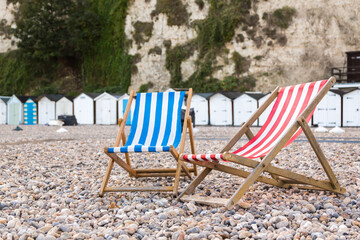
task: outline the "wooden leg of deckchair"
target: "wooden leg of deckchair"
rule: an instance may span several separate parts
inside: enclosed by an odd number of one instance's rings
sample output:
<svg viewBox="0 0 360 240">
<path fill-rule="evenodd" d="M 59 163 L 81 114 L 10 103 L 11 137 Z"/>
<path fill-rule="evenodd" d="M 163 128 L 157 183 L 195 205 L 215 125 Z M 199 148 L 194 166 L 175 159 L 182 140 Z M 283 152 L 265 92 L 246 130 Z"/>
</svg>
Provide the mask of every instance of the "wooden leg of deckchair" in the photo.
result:
<svg viewBox="0 0 360 240">
<path fill-rule="evenodd" d="M 304 117 L 302 117 L 298 122 L 303 130 L 310 143 L 310 144 L 317 156 L 331 183 L 335 189 L 339 189 L 340 187 L 339 183 L 326 158 L 317 141 Z"/>
<path fill-rule="evenodd" d="M 114 160 L 110 158 L 109 161 L 106 171 L 102 184 L 100 191 L 100 196 L 103 197 L 104 195 L 105 189 L 108 183 L 111 172 L 114 164 Z"/>
<path fill-rule="evenodd" d="M 241 185 L 239 189 L 235 192 L 226 205 L 226 208 L 229 209 L 233 208 L 234 205 L 239 201 L 249 188 L 257 179 L 264 170 L 264 168 L 260 166 L 259 166 L 253 170 L 253 171 L 245 180 Z"/>
<path fill-rule="evenodd" d="M 180 164 L 182 168 L 182 169 L 191 180 L 190 170 L 189 172 L 189 170 L 186 165 L 185 165 L 183 161 L 179 161 L 179 155 L 175 148 L 172 146 L 170 146 L 170 152 L 173 156 L 177 162 L 177 164 Z"/>
<path fill-rule="evenodd" d="M 246 132 L 245 133 L 245 134 L 250 141 L 254 136 L 254 135 L 249 127 Z M 278 180 L 279 180 L 279 177 L 277 175 L 270 173 L 272 174 L 270 174 L 273 179 Z M 259 158 L 262 160 L 263 158 L 264 157 Z M 245 123 L 246 122 L 242 123 L 245 124 Z"/>
<path fill-rule="evenodd" d="M 191 149 L 191 153 L 194 154 L 195 154 L 195 146 L 193 136 L 193 129 L 192 124 L 191 117 L 188 117 L 188 121 L 189 135 Z M 194 171 L 194 175 L 197 176 L 197 167 L 194 163 L 193 165 Z"/>
<path fill-rule="evenodd" d="M 183 195 L 192 194 L 195 189 L 202 181 L 211 171 L 213 169 L 209 168 L 205 168 L 190 184 L 179 196 L 177 199 L 179 201 Z"/>
<path fill-rule="evenodd" d="M 125 153 L 126 164 L 127 163 L 131 168 L 131 163 L 129 155 L 129 153 Z M 124 146 L 126 142 L 126 140 L 125 133 L 123 131 L 122 136 L 122 140 Z M 129 177 L 131 177 L 131 175 L 129 172 Z"/>
<path fill-rule="evenodd" d="M 274 158 L 279 151 L 280 151 L 282 146 L 286 143 L 284 139 L 284 138 L 273 148 L 272 152 L 271 150 L 266 156 L 257 166 L 241 185 L 240 187 L 230 199 L 226 205 L 227 208 L 230 209 L 237 203 L 250 187 L 258 178 L 264 171 L 266 168 Z"/>
<path fill-rule="evenodd" d="M 105 152 L 106 154 L 129 173 L 132 177 L 137 177 L 137 174 L 135 170 L 134 170 L 117 155 L 115 153 L 111 153 Z"/>
<path fill-rule="evenodd" d="M 178 193 L 178 191 L 179 184 L 181 171 L 182 168 L 180 162 L 182 160 L 178 159 L 177 162 L 178 160 L 177 169 L 175 175 L 174 187 L 173 192 L 175 195 L 176 197 Z"/>
<path fill-rule="evenodd" d="M 340 188 L 335 190 L 329 181 L 319 180 L 296 173 L 289 170 L 283 169 L 273 166 L 269 163 L 265 171 L 269 173 L 277 176 L 281 176 L 278 181 L 279 184 L 306 184 L 311 185 L 315 187 L 320 188 L 323 190 L 332 191 L 338 193 L 344 193 L 346 189 Z M 249 167 L 254 168 L 258 166 L 259 162 L 255 160 L 250 159 L 240 156 L 226 152 L 223 156 L 225 160 L 232 162 Z"/>
</svg>

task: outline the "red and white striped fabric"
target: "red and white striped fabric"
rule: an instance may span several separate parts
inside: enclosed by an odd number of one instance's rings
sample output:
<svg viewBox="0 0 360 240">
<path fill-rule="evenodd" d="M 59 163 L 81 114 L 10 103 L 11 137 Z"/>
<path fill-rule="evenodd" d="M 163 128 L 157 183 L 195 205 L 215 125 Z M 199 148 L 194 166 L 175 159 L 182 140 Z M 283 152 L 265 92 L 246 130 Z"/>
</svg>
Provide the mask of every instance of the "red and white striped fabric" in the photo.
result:
<svg viewBox="0 0 360 240">
<path fill-rule="evenodd" d="M 253 159 L 265 156 L 277 143 L 296 120 L 301 113 L 302 113 L 324 85 L 326 84 L 327 80 L 320 81 L 286 87 L 280 89 L 275 103 L 265 123 L 260 130 L 247 144 L 232 153 L 248 158 Z M 222 154 L 198 154 L 194 155 L 191 154 L 187 155 L 183 155 L 183 159 L 187 161 L 211 161 L 215 162 L 223 158 Z M 300 127 L 299 129 L 290 139 L 285 146 L 290 144 L 301 134 L 302 130 Z M 305 119 L 309 122 L 313 113 L 313 112 Z"/>
<path fill-rule="evenodd" d="M 190 154 L 186 155 L 183 155 L 183 160 L 191 162 L 192 161 L 205 161 L 218 162 L 222 160 L 224 160 L 222 154 Z"/>
</svg>

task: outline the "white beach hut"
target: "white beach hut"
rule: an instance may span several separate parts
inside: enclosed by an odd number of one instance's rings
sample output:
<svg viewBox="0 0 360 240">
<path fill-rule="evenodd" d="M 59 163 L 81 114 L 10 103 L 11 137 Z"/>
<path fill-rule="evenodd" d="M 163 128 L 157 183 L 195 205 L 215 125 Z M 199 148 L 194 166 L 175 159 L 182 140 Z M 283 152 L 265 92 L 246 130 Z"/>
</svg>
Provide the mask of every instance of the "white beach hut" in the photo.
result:
<svg viewBox="0 0 360 240">
<path fill-rule="evenodd" d="M 96 108 L 96 114 L 95 112 L 96 120 L 96 124 L 110 125 L 111 124 L 117 124 L 117 101 L 120 96 L 121 98 L 121 95 L 115 94 L 110 94 L 105 92 L 100 95 L 94 99 Z"/>
<path fill-rule="evenodd" d="M 194 108 L 195 116 L 195 125 L 208 125 L 209 123 L 209 98 L 214 94 L 212 93 L 196 93 L 192 96 L 191 103 L 191 108 Z"/>
<path fill-rule="evenodd" d="M 16 125 L 21 124 L 23 123 L 24 115 L 24 111 L 23 113 L 24 108 L 24 104 L 29 97 L 13 95 L 8 101 L 7 104 L 7 123 L 10 125 Z"/>
<path fill-rule="evenodd" d="M 352 127 L 359 127 L 360 125 L 360 89 L 356 89 L 351 91 L 344 94 L 343 97 L 343 126 Z"/>
<path fill-rule="evenodd" d="M 11 97 L 0 96 L 0 124 L 6 124 L 7 122 L 7 103 L 10 98 Z"/>
<path fill-rule="evenodd" d="M 73 115 L 73 105 L 72 98 L 64 96 L 57 101 L 56 102 L 56 118 L 57 120 L 60 115 Z"/>
<path fill-rule="evenodd" d="M 236 98 L 239 94 L 238 92 L 217 92 L 219 93 L 215 93 L 209 98 L 210 118 L 210 125 L 221 126 L 232 125 L 233 123 L 233 119 L 232 100 Z"/>
<path fill-rule="evenodd" d="M 98 95 L 99 97 L 100 93 L 81 93 L 81 94 L 77 96 L 74 100 L 74 114 L 77 120 L 78 124 L 95 124 L 95 104 L 94 100 Z"/>
<path fill-rule="evenodd" d="M 265 110 L 260 116 L 258 120 L 258 124 L 259 126 L 263 126 L 269 115 L 272 109 L 275 102 L 275 100 L 273 100 L 273 101 Z M 258 100 L 259 106 L 259 107 L 267 100 L 271 93 L 269 93 L 265 95 Z"/>
<path fill-rule="evenodd" d="M 118 98 L 118 118 L 123 118 L 126 109 L 127 103 L 128 105 L 129 96 L 128 94 L 124 94 Z M 136 98 L 134 98 L 132 102 L 129 115 L 127 119 L 126 125 L 131 125 L 131 124 L 133 117 L 134 110 L 136 102 Z"/>
<path fill-rule="evenodd" d="M 176 90 L 172 88 L 168 88 L 165 92 L 175 92 Z"/>
<path fill-rule="evenodd" d="M 52 94 L 46 94 L 41 96 L 37 99 L 38 101 L 38 123 L 41 124 L 45 124 L 49 123 L 50 120 L 54 120 L 57 119 L 56 116 L 56 102 L 61 99 L 64 95 Z"/>
<path fill-rule="evenodd" d="M 240 126 L 242 123 L 247 121 L 257 109 L 259 105 L 258 104 L 258 100 L 264 96 L 265 95 L 259 92 L 245 92 L 240 95 L 234 99 L 233 104 L 234 122 L 234 126 Z M 258 125 L 258 121 L 255 121 L 252 126 L 256 126 Z"/>
<path fill-rule="evenodd" d="M 324 97 L 320 102 L 315 109 L 313 116 L 313 124 L 315 125 L 332 127 L 337 126 L 341 127 L 341 96 L 343 92 L 339 90 L 337 90 L 331 89 Z"/>
</svg>

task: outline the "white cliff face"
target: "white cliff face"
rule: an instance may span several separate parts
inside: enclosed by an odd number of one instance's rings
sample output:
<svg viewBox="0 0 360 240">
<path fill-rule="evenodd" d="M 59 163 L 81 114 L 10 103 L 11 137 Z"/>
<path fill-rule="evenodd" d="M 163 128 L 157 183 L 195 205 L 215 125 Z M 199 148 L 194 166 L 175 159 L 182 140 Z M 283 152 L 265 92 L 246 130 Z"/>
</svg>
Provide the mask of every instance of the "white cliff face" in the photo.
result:
<svg viewBox="0 0 360 240">
<path fill-rule="evenodd" d="M 358 28 L 360 21 L 358 14 L 360 7 L 356 0 L 338 1 L 334 0 L 324 1 L 295 1 L 274 0 L 258 2 L 257 11 L 260 17 L 260 24 L 265 24 L 261 19 L 263 13 L 273 11 L 287 5 L 296 9 L 297 14 L 289 28 L 284 31 L 287 38 L 287 43 L 284 47 L 276 44 L 272 47 L 266 45 L 258 49 L 252 43 L 246 42 L 249 46 L 244 50 L 237 44 L 231 44 L 230 48 L 233 48 L 244 56 L 263 56 L 260 61 L 253 60 L 250 69 L 250 73 L 254 74 L 258 80 L 256 89 L 266 91 L 272 89 L 277 85 L 286 85 L 318 80 L 329 77 L 330 73 L 330 68 L 334 66 L 343 66 L 345 58 L 345 52 L 359 50 L 360 46 L 359 38 L 360 36 L 360 29 Z"/>
<path fill-rule="evenodd" d="M 0 21 L 4 22 L 13 27 L 15 27 L 13 22 L 14 18 L 12 11 L 13 11 L 15 7 L 11 2 L 8 6 L 7 4 L 7 0 L 0 0 Z M 16 48 L 15 44 L 12 44 L 12 41 L 16 41 L 17 40 L 13 37 L 10 37 L 10 39 L 2 35 L 0 35 L 0 52 L 6 52 L 8 51 Z"/>
<path fill-rule="evenodd" d="M 263 36 L 262 46 L 257 46 L 241 28 L 236 29 L 236 35 L 241 34 L 245 37 L 243 42 L 236 41 L 235 36 L 232 41 L 226 43 L 227 53 L 217 57 L 217 64 L 223 67 L 213 72 L 213 77 L 221 80 L 234 73 L 234 62 L 230 59 L 234 50 L 252 62 L 248 72 L 257 79 L 255 90 L 270 91 L 278 85 L 282 86 L 292 84 L 323 79 L 329 77 L 331 67 L 344 65 L 346 51 L 353 51 L 360 50 L 360 14 L 360 5 L 357 0 L 323 0 L 311 1 L 261 0 L 252 8 L 252 14 L 259 14 L 259 20 L 256 36 Z M 195 0 L 182 0 L 189 15 L 189 24 L 178 26 L 168 26 L 167 21 L 167 15 L 161 13 L 152 17 L 151 13 L 155 10 L 157 0 L 132 0 L 126 17 L 125 32 L 127 38 L 132 43 L 128 53 L 132 55 L 138 54 L 141 58 L 136 65 L 138 71 L 132 74 L 131 86 L 129 90 L 139 90 L 140 86 L 149 82 L 154 84 L 150 90 L 164 90 L 169 87 L 170 79 L 170 72 L 165 68 L 166 58 L 166 49 L 164 41 L 171 42 L 171 47 L 188 42 L 197 36 L 195 29 L 190 27 L 192 22 L 206 18 L 209 10 L 209 3 L 205 0 L 201 11 Z M 260 31 L 267 23 L 261 18 L 265 12 L 271 12 L 285 6 L 296 8 L 297 13 L 289 27 L 281 32 L 287 39 L 286 44 L 282 46 Z M 152 23 L 151 36 L 141 43 L 137 43 L 134 39 L 135 29 L 134 24 L 137 22 Z M 187 80 L 196 70 L 197 50 L 193 55 L 181 63 L 182 79 Z M 9 25 L 13 25 L 14 17 L 12 13 L 15 7 L 11 4 L 7 5 L 7 0 L 0 0 L 0 20 L 4 19 Z M 17 48 L 10 43 L 17 40 L 12 37 L 10 39 L 0 36 L 0 53 Z M 149 51 L 155 48 L 162 51 Z"/>
<path fill-rule="evenodd" d="M 147 42 L 138 45 L 135 41 L 132 41 L 132 45 L 129 51 L 130 55 L 140 54 L 141 58 L 140 62 L 136 64 L 138 71 L 137 73 L 132 75 L 131 86 L 129 90 L 133 90 L 137 91 L 141 85 L 151 82 L 155 85 L 151 90 L 158 90 L 162 91 L 169 88 L 170 74 L 165 66 L 166 54 L 166 49 L 164 45 L 164 40 L 170 40 L 172 48 L 173 47 L 179 44 L 183 44 L 196 37 L 196 33 L 194 29 L 184 25 L 180 26 L 168 26 L 167 21 L 167 16 L 162 13 L 152 18 L 151 15 L 152 11 L 155 10 L 156 0 L 147 1 L 141 0 L 134 0 L 128 11 L 128 15 L 126 19 L 125 32 L 128 39 L 133 39 L 133 35 L 135 31 L 133 26 L 137 21 L 146 22 L 153 22 L 152 36 Z M 184 2 L 187 6 L 187 11 L 191 14 L 189 20 L 192 21 L 205 18 L 209 7 L 206 3 L 202 12 L 198 12 L 198 7 L 195 3 L 195 0 L 185 1 Z M 190 76 L 195 71 L 193 62 L 184 63 L 183 71 L 186 76 Z M 153 54 L 149 54 L 149 50 L 155 47 L 161 47 L 161 55 Z M 190 59 L 195 61 L 196 57 Z"/>
<path fill-rule="evenodd" d="M 264 12 L 271 12 L 282 7 L 287 6 L 295 8 L 297 13 L 289 27 L 281 32 L 287 37 L 287 42 L 283 47 L 263 34 L 264 40 L 259 49 L 241 28 L 236 30 L 236 34 L 241 33 L 245 38 L 244 42 L 238 42 L 234 39 L 226 44 L 229 51 L 228 56 L 229 60 L 234 50 L 251 60 L 249 72 L 257 79 L 256 90 L 269 91 L 278 85 L 282 86 L 292 84 L 318 80 L 329 77 L 331 66 L 343 66 L 346 51 L 360 50 L 360 21 L 358 0 L 347 0 L 341 1 L 335 0 L 301 1 L 273 0 L 269 1 L 259 1 L 252 11 L 260 16 L 259 29 L 267 24 L 262 18 Z M 133 55 L 137 53 L 141 54 L 141 61 L 137 63 L 138 73 L 132 75 L 131 89 L 137 90 L 141 85 L 150 81 L 154 83 L 152 90 L 163 90 L 169 87 L 170 75 L 165 67 L 166 51 L 163 40 L 171 40 L 172 48 L 177 44 L 182 44 L 196 37 L 196 33 L 193 28 L 183 25 L 179 26 L 167 26 L 167 15 L 161 14 L 152 18 L 150 13 L 155 9 L 156 0 L 147 1 L 141 0 L 134 0 L 130 7 L 126 21 L 126 37 L 133 40 L 133 24 L 137 21 L 154 23 L 151 37 L 148 42 L 138 45 L 133 41 L 132 46 L 129 53 Z M 200 10 L 194 0 L 182 0 L 190 16 L 189 22 L 206 18 L 209 8 L 209 3 L 205 0 L 204 10 Z M 197 52 L 181 64 L 183 79 L 187 79 L 195 70 L 195 62 L 197 58 Z M 223 68 L 214 72 L 212 76 L 221 79 L 233 73 L 235 64 L 230 60 L 224 63 Z M 148 54 L 148 51 L 157 46 L 162 49 L 161 55 Z M 274 42 L 272 46 L 267 46 L 270 41 Z"/>
</svg>

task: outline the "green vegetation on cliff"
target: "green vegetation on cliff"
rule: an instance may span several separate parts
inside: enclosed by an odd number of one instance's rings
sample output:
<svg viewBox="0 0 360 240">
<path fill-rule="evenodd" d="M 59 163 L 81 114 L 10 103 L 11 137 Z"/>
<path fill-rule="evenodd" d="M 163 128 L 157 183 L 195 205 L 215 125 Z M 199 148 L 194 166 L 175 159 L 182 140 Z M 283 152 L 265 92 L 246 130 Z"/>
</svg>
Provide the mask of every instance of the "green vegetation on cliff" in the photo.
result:
<svg viewBox="0 0 360 240">
<path fill-rule="evenodd" d="M 170 85 L 173 87 L 193 87 L 195 91 L 200 92 L 224 90 L 229 90 L 236 89 L 229 86 L 235 86 L 245 81 L 253 81 L 253 84 L 248 84 L 245 90 L 249 90 L 255 86 L 255 78 L 246 76 L 240 76 L 249 65 L 248 61 L 238 53 L 233 55 L 233 60 L 235 64 L 235 75 L 227 77 L 223 84 L 219 79 L 212 77 L 212 74 L 223 67 L 217 63 L 217 57 L 226 58 L 227 50 L 224 45 L 235 36 L 235 29 L 242 25 L 247 27 L 256 25 L 259 18 L 250 14 L 250 9 L 252 4 L 252 0 L 209 0 L 210 6 L 208 15 L 206 19 L 193 23 L 193 26 L 196 30 L 198 34 L 196 38 L 182 45 L 178 45 L 172 48 L 167 50 L 166 66 L 171 75 Z M 182 78 L 181 69 L 181 63 L 193 55 L 196 50 L 198 53 L 198 58 L 196 64 L 196 71 L 186 80 Z"/>
<path fill-rule="evenodd" d="M 75 94 L 83 90 L 88 91 L 99 91 L 105 87 L 113 91 L 126 92 L 130 84 L 132 61 L 132 57 L 127 54 L 127 44 L 124 31 L 125 19 L 129 1 L 130 0 L 28 0 L 11 1 L 20 3 L 19 8 L 15 15 L 16 29 L 11 29 L 12 33 L 19 41 L 17 42 L 18 50 L 0 55 L 0 64 L 5 67 L 0 68 L 0 85 L 5 87 L 0 88 L 0 94 L 40 94 L 44 92 L 53 93 L 71 93 Z"/>
<path fill-rule="evenodd" d="M 139 53 L 132 56 L 128 54 L 129 45 L 136 44 L 139 48 L 152 37 L 154 22 L 134 22 L 133 42 L 125 38 L 125 20 L 131 0 L 8 0 L 8 2 L 20 3 L 15 15 L 16 29 L 11 28 L 12 23 L 0 20 L 0 36 L 10 39 L 12 35 L 16 36 L 18 49 L 7 53 L 0 54 L 0 95 L 19 94 L 65 93 L 74 95 L 82 91 L 97 92 L 103 91 L 114 92 L 127 92 L 131 82 L 131 76 L 141 70 L 135 65 L 142 59 Z M 187 12 L 187 6 L 182 0 L 157 0 L 154 11 L 150 14 L 155 22 L 160 13 L 166 14 L 169 26 L 186 25 L 195 29 L 197 33 L 197 37 L 179 45 L 172 45 L 171 40 L 164 40 L 163 44 L 166 49 L 166 67 L 171 74 L 170 87 L 192 87 L 198 92 L 225 90 L 251 90 L 255 85 L 256 79 L 248 73 L 252 61 L 260 61 L 263 56 L 242 56 L 240 52 L 228 49 L 226 44 L 233 41 L 240 43 L 251 40 L 257 48 L 263 46 L 267 37 L 271 39 L 266 45 L 271 46 L 275 44 L 285 45 L 287 40 L 283 30 L 289 27 L 296 13 L 295 9 L 286 6 L 261 16 L 266 26 L 260 29 L 259 16 L 253 11 L 258 0 L 195 0 L 199 11 L 210 6 L 206 19 L 189 22 L 190 13 Z M 195 71 L 185 80 L 182 74 L 181 64 L 192 56 L 196 56 Z M 234 65 L 233 73 L 222 79 L 215 78 L 225 65 Z M 163 55 L 162 47 L 157 45 L 148 50 L 148 54 Z M 141 86 L 141 91 L 146 91 L 154 85 L 152 83 Z"/>
</svg>

